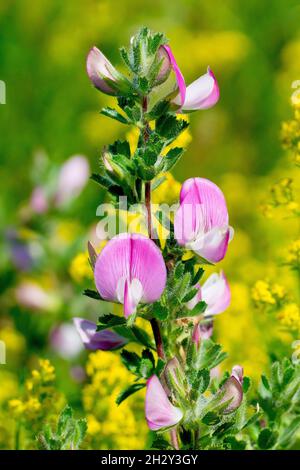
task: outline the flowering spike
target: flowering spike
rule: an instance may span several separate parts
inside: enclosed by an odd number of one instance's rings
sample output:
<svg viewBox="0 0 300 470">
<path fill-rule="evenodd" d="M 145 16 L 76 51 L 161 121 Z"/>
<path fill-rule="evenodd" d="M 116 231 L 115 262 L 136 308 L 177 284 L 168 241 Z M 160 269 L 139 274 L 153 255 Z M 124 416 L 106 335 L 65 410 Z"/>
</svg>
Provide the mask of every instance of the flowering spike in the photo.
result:
<svg viewBox="0 0 300 470">
<path fill-rule="evenodd" d="M 132 315 L 136 310 L 137 305 L 141 302 L 146 303 L 151 303 L 159 299 L 165 287 L 166 281 L 166 267 L 161 252 L 152 240 L 140 234 L 133 234 L 123 233 L 116 236 L 108 242 L 98 257 L 95 265 L 95 269 L 94 273 L 96 286 L 102 298 L 109 301 L 124 303 L 124 313 L 126 317 Z"/>
<path fill-rule="evenodd" d="M 153 375 L 147 382 L 147 386 L 145 404 L 145 415 L 149 428 L 154 431 L 164 428 L 176 425 L 181 421 L 183 414 L 179 408 L 171 404 L 157 376 Z"/>
</svg>

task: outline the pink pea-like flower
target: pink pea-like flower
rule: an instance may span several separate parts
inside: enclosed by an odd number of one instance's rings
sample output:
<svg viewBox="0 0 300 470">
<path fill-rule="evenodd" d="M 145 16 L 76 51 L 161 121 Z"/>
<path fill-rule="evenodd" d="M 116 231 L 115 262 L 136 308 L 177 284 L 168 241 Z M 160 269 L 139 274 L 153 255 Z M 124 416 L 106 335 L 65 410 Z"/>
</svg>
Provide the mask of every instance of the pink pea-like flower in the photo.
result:
<svg viewBox="0 0 300 470">
<path fill-rule="evenodd" d="M 243 386 L 242 388 L 243 380 L 243 369 L 240 365 L 235 365 L 232 369 L 231 375 L 224 384 L 221 389 L 222 396 L 221 403 L 225 403 L 230 401 L 224 412 L 226 414 L 230 413 L 235 410 L 241 405 L 243 398 Z"/>
<path fill-rule="evenodd" d="M 57 187 L 55 195 L 55 202 L 56 206 L 60 206 L 67 203 L 74 198 L 78 196 L 83 189 L 87 182 L 89 178 L 90 172 L 89 164 L 87 158 L 81 155 L 74 155 L 67 160 L 62 166 L 59 173 L 58 178 Z"/>
<path fill-rule="evenodd" d="M 96 88 L 106 94 L 113 95 L 117 94 L 116 90 L 111 86 L 113 82 L 117 82 L 115 78 L 117 71 L 110 62 L 105 56 L 97 47 L 93 47 L 88 53 L 86 66 L 87 68 L 87 73 L 91 81 Z"/>
<path fill-rule="evenodd" d="M 216 79 L 210 68 L 208 66 L 207 72 L 192 83 L 186 87 L 184 78 L 178 66 L 175 58 L 169 46 L 165 45 L 164 47 L 168 54 L 175 74 L 179 91 L 178 95 L 173 99 L 172 103 L 180 108 L 180 112 L 186 112 L 207 109 L 215 105 L 219 98 L 219 87 Z"/>
<path fill-rule="evenodd" d="M 140 234 L 121 233 L 110 240 L 98 256 L 95 266 L 94 272 L 95 282 L 98 292 L 104 300 L 122 303 L 124 306 L 124 314 L 126 318 L 135 312 L 139 303 L 152 303 L 159 299 L 162 294 L 166 284 L 166 279 L 167 275 L 166 268 L 161 252 L 152 240 Z"/>
<path fill-rule="evenodd" d="M 196 304 L 202 300 L 206 302 L 207 306 L 203 317 L 208 317 L 222 313 L 227 309 L 230 304 L 231 297 L 230 288 L 226 276 L 222 270 L 219 274 L 215 273 L 211 274 L 202 286 L 198 285 L 198 292 L 192 300 L 188 302 L 187 307 L 192 310 Z"/>
<path fill-rule="evenodd" d="M 224 196 L 219 187 L 209 180 L 202 178 L 190 178 L 183 183 L 180 195 L 180 206 L 175 215 L 174 228 L 175 236 L 179 244 L 193 251 L 202 258 L 210 262 L 215 263 L 222 260 L 226 253 L 229 241 L 233 238 L 233 230 L 229 225 L 229 220 L 227 208 Z"/>
<path fill-rule="evenodd" d="M 75 326 L 85 348 L 91 350 L 102 350 L 104 351 L 117 349 L 127 344 L 128 340 L 115 332 L 107 329 L 108 330 L 97 331 L 97 325 L 94 323 L 88 320 L 77 317 L 73 319 Z"/>
<path fill-rule="evenodd" d="M 169 400 L 157 376 L 154 375 L 148 379 L 147 386 L 145 404 L 145 415 L 149 428 L 154 431 L 176 425 L 181 421 L 183 414 L 180 408 L 174 406 Z"/>
</svg>

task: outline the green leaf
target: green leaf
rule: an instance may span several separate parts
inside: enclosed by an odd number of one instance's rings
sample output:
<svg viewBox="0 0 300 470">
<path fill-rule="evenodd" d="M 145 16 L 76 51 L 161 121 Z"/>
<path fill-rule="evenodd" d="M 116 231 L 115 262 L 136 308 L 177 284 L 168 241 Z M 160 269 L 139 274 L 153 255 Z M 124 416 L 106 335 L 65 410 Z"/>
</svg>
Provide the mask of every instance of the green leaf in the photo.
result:
<svg viewBox="0 0 300 470">
<path fill-rule="evenodd" d="M 99 293 L 96 291 L 89 289 L 85 289 L 83 293 L 86 296 L 96 300 L 103 300 Z"/>
<path fill-rule="evenodd" d="M 227 354 L 223 352 L 220 345 L 216 344 L 210 339 L 205 339 L 201 341 L 197 361 L 197 367 L 200 369 L 211 369 L 215 367 L 223 361 L 227 356 Z"/>
<path fill-rule="evenodd" d="M 193 279 L 192 280 L 192 284 L 193 286 L 197 284 L 201 279 L 204 273 L 204 270 L 201 266 L 197 271 Z"/>
<path fill-rule="evenodd" d="M 165 321 L 168 317 L 169 313 L 169 311 L 167 307 L 160 304 L 162 303 L 159 302 L 155 302 L 152 306 L 152 313 L 154 317 L 161 321 Z"/>
<path fill-rule="evenodd" d="M 275 445 L 277 438 L 277 433 L 273 432 L 268 428 L 264 428 L 260 433 L 258 437 L 258 444 L 259 448 L 264 450 L 271 449 Z"/>
<path fill-rule="evenodd" d="M 107 176 L 102 175 L 93 173 L 91 176 L 91 179 L 99 184 L 103 187 L 107 189 L 112 194 L 116 196 L 120 196 L 124 194 L 122 187 Z"/>
<path fill-rule="evenodd" d="M 133 394 L 145 387 L 146 383 L 135 383 L 133 384 L 122 391 L 121 391 L 116 400 L 116 403 L 119 405 L 126 399 Z"/>
<path fill-rule="evenodd" d="M 151 449 L 165 450 L 170 449 L 171 449 L 171 446 L 167 440 L 166 440 L 161 436 L 157 434 L 155 434 L 151 445 Z"/>
<path fill-rule="evenodd" d="M 133 325 L 131 329 L 132 333 L 139 343 L 148 348 L 153 349 L 154 349 L 153 344 L 147 332 L 140 328 L 135 325 Z"/>
<path fill-rule="evenodd" d="M 251 379 L 249 377 L 245 376 L 243 379 L 243 385 L 242 383 L 243 392 L 246 393 L 249 389 L 251 385 Z"/>
<path fill-rule="evenodd" d="M 97 331 L 100 331 L 104 329 L 111 328 L 116 327 L 114 326 L 122 325 L 126 324 L 126 318 L 111 314 L 105 314 L 107 315 L 100 316 L 98 320 L 97 329 Z"/>
<path fill-rule="evenodd" d="M 199 301 L 192 310 L 189 311 L 189 316 L 197 316 L 205 312 L 207 305 L 205 301 Z"/>
<path fill-rule="evenodd" d="M 288 426 L 284 429 L 279 438 L 278 444 L 280 448 L 290 448 L 293 444 L 296 433 L 299 431 L 300 427 L 300 416 L 296 416 Z"/>
<path fill-rule="evenodd" d="M 246 441 L 236 439 L 236 437 L 234 436 L 226 436 L 223 442 L 229 445 L 230 449 L 233 450 L 245 450 L 247 444 Z"/>
<path fill-rule="evenodd" d="M 153 364 L 149 358 L 142 358 L 140 362 L 139 371 L 139 375 L 144 378 L 146 379 L 152 376 L 153 374 L 153 368 L 154 370 Z"/>
<path fill-rule="evenodd" d="M 185 149 L 177 147 L 170 149 L 166 156 L 164 157 L 162 161 L 163 165 L 163 170 L 161 171 L 165 172 L 170 171 L 176 164 L 184 153 Z"/>
<path fill-rule="evenodd" d="M 266 376 L 264 375 L 262 375 L 261 378 L 262 383 L 266 390 L 269 391 L 270 391 L 270 385 L 268 380 Z"/>
<path fill-rule="evenodd" d="M 196 288 L 191 289 L 187 294 L 186 294 L 182 300 L 182 303 L 186 303 L 193 299 L 198 292 L 198 289 Z"/>
<path fill-rule="evenodd" d="M 104 108 L 100 111 L 100 114 L 104 115 L 120 122 L 124 124 L 130 124 L 130 122 L 121 114 L 116 110 L 112 108 L 108 107 Z"/>
<path fill-rule="evenodd" d="M 129 142 L 128 141 L 124 141 L 118 140 L 111 144 L 108 147 L 109 154 L 110 153 L 111 153 L 115 155 L 124 155 L 129 158 L 130 158 L 131 154 Z"/>
<path fill-rule="evenodd" d="M 125 349 L 123 349 L 121 353 L 121 358 L 122 362 L 126 367 L 129 371 L 136 375 L 139 375 L 139 370 L 141 359 L 135 352 L 132 352 Z"/>
<path fill-rule="evenodd" d="M 70 419 L 72 419 L 73 415 L 73 413 L 72 408 L 68 405 L 66 405 L 64 409 L 62 411 L 59 417 L 57 428 L 57 431 L 59 435 L 60 435 L 65 432 L 66 432 L 66 428 L 68 424 Z"/>
</svg>

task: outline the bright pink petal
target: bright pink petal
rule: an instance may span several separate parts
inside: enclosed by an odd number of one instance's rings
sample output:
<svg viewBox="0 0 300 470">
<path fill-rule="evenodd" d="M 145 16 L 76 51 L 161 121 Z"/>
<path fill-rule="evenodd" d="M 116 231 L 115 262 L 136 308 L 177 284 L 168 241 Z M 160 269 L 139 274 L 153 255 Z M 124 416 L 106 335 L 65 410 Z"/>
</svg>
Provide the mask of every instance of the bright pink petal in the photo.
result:
<svg viewBox="0 0 300 470">
<path fill-rule="evenodd" d="M 220 274 L 214 273 L 208 278 L 201 288 L 202 299 L 207 303 L 207 307 L 205 312 L 205 316 L 215 315 L 223 312 L 227 309 L 230 304 L 231 296 L 229 285 L 227 280 L 223 272 L 221 270 Z"/>
<path fill-rule="evenodd" d="M 77 330 L 84 345 L 86 349 L 93 350 L 112 350 L 116 349 L 125 345 L 128 341 L 127 339 L 110 330 L 104 330 L 97 332 L 97 325 L 91 321 L 80 318 L 74 318 L 73 320 Z"/>
<path fill-rule="evenodd" d="M 180 245 L 184 245 L 191 249 L 205 259 L 211 262 L 216 262 L 221 260 L 225 256 L 230 237 L 232 232 L 228 225 L 228 212 L 224 196 L 220 188 L 210 181 L 203 178 L 191 178 L 183 183 L 180 195 L 180 206 L 175 215 L 174 226 L 175 237 Z"/>
<path fill-rule="evenodd" d="M 171 50 L 170 46 L 166 45 L 165 45 L 163 46 L 162 46 L 167 52 L 173 68 L 175 73 L 178 86 L 179 90 L 179 96 L 175 98 L 174 103 L 178 104 L 181 106 L 184 104 L 186 92 L 186 87 L 184 78 L 178 66 L 175 58 Z"/>
<path fill-rule="evenodd" d="M 215 105 L 219 98 L 219 89 L 217 81 L 212 71 L 211 71 L 209 67 L 207 73 L 199 78 L 191 84 L 186 88 L 186 94 L 184 103 L 182 107 L 182 111 L 192 111 L 202 109 L 207 109 Z"/>
<path fill-rule="evenodd" d="M 112 65 L 104 55 L 97 47 L 93 47 L 88 53 L 86 66 L 88 75 L 91 81 L 96 88 L 105 93 L 115 95 L 115 91 L 106 83 L 105 78 L 114 81 L 114 78 L 110 71 L 110 70 L 114 69 Z"/>
<path fill-rule="evenodd" d="M 127 315 L 134 310 L 139 301 L 147 303 L 151 303 L 157 300 L 161 295 L 165 287 L 166 281 L 166 267 L 161 252 L 152 240 L 140 234 L 131 234 L 123 233 L 110 240 L 101 252 L 96 261 L 94 273 L 96 286 L 100 294 L 105 300 L 118 301 L 125 304 Z"/>
<path fill-rule="evenodd" d="M 153 375 L 147 382 L 147 386 L 145 404 L 145 414 L 148 425 L 150 429 L 155 431 L 159 429 L 176 425 L 183 417 L 183 413 L 179 408 L 172 405 L 167 396 L 157 376 Z"/>
</svg>

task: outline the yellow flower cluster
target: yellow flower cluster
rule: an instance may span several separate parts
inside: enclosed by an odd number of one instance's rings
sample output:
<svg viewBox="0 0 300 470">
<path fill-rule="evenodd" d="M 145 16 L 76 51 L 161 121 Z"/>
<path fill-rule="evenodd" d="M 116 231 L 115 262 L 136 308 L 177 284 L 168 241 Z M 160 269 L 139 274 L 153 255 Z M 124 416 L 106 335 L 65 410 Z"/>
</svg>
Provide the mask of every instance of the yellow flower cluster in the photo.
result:
<svg viewBox="0 0 300 470">
<path fill-rule="evenodd" d="M 75 282 L 79 284 L 86 280 L 87 279 L 92 279 L 93 277 L 93 272 L 89 262 L 88 252 L 80 252 L 75 256 L 71 262 L 69 269 L 69 272 L 72 278 Z"/>
<path fill-rule="evenodd" d="M 300 270 L 300 239 L 297 239 L 290 244 L 288 248 L 288 253 L 286 259 L 286 263 L 295 269 L 296 269 Z"/>
<path fill-rule="evenodd" d="M 124 402 L 118 407 L 115 402 L 116 398 L 122 389 L 126 388 L 132 381 L 132 377 L 122 364 L 119 355 L 112 352 L 106 352 L 99 351 L 90 354 L 86 368 L 87 375 L 91 381 L 83 388 L 83 404 L 88 420 L 88 437 L 89 443 L 93 448 L 104 449 L 143 449 L 145 445 L 147 434 L 143 411 L 143 399 L 140 392 L 139 392 Z"/>
<path fill-rule="evenodd" d="M 176 203 L 179 201 L 179 197 L 181 185 L 173 176 L 170 172 L 164 173 L 164 180 L 152 193 L 152 202 L 155 204 L 160 204 L 165 203 L 171 205 Z"/>
<path fill-rule="evenodd" d="M 282 124 L 281 132 L 281 136 L 283 147 L 291 151 L 293 155 L 295 163 L 300 166 L 300 102 L 299 97 L 296 99 L 292 99 L 292 104 L 294 112 L 294 116 L 292 120 L 287 121 Z"/>
<path fill-rule="evenodd" d="M 285 289 L 283 286 L 276 283 L 272 284 L 268 281 L 260 280 L 257 281 L 252 289 L 252 298 L 257 306 L 264 307 L 272 306 L 276 306 L 282 302 L 285 298 L 287 294 Z"/>
<path fill-rule="evenodd" d="M 279 312 L 277 317 L 280 322 L 282 326 L 292 331 L 300 331 L 300 311 L 299 306 L 295 303 L 289 303 L 285 305 L 284 305 L 283 309 Z"/>
<path fill-rule="evenodd" d="M 48 422 L 51 421 L 63 404 L 63 398 L 54 386 L 55 376 L 55 369 L 48 359 L 39 359 L 39 368 L 32 370 L 31 375 L 25 382 L 25 385 L 23 395 L 19 398 L 11 399 L 9 402 L 9 407 L 14 417 L 23 423 L 31 431 L 35 431 L 40 428 L 46 417 Z"/>
</svg>

